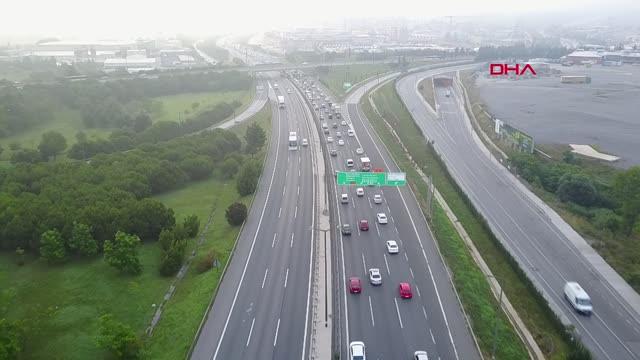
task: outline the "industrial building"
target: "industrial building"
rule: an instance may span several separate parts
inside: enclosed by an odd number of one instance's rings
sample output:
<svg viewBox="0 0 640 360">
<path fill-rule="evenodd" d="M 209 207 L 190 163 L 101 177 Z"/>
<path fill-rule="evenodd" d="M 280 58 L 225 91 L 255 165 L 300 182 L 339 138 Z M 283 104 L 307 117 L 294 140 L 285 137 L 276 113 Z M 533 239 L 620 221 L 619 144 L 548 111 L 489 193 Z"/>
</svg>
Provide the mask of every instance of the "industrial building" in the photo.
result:
<svg viewBox="0 0 640 360">
<path fill-rule="evenodd" d="M 640 52 L 633 52 L 626 50 L 613 52 L 597 51 L 580 51 L 576 51 L 566 56 L 566 60 L 575 63 L 590 63 L 608 65 L 621 65 L 625 63 L 633 64 L 634 63 L 640 63 Z"/>
<path fill-rule="evenodd" d="M 104 69 L 106 72 L 121 71 L 126 71 L 131 73 L 135 72 L 146 71 L 154 70 L 158 68 L 158 62 L 156 58 L 138 57 L 130 57 L 126 58 L 116 58 L 106 59 L 104 62 Z"/>
</svg>

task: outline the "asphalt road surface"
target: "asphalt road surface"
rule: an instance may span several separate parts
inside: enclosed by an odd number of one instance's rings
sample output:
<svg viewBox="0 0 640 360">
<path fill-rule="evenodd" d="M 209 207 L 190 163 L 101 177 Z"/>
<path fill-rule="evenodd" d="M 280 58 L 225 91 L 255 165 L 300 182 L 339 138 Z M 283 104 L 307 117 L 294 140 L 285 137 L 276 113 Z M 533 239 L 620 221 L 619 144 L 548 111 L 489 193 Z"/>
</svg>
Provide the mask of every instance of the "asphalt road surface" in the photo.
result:
<svg viewBox="0 0 640 360">
<path fill-rule="evenodd" d="M 333 265 L 340 273 L 337 289 L 340 301 L 341 327 L 342 355 L 346 357 L 347 346 L 350 341 L 364 341 L 367 349 L 367 359 L 411 359 L 415 350 L 426 350 L 431 359 L 478 359 L 479 355 L 447 272 L 425 219 L 409 187 L 395 188 L 364 187 L 364 197 L 356 196 L 356 186 L 338 186 L 333 179 L 333 200 L 339 224 L 350 223 L 353 235 L 343 236 L 338 232 L 338 243 L 333 247 L 337 252 L 338 262 Z M 341 120 L 329 120 L 321 109 L 331 133 L 322 136 L 328 149 L 336 149 L 338 154 L 330 159 L 330 173 L 347 170 L 346 159 L 353 159 L 358 169 L 361 156 L 369 156 L 373 168 L 380 167 L 388 171 L 400 171 L 356 104 L 363 92 L 355 91 L 341 110 L 348 126 L 340 125 Z M 361 278 L 363 290 L 360 294 L 349 294 L 347 279 L 354 276 Z M 413 299 L 400 299 L 398 288 L 400 282 L 410 282 L 413 292 Z M 382 275 L 382 285 L 374 286 L 369 283 L 368 268 L 379 268 Z M 397 240 L 400 250 L 398 254 L 388 254 L 385 245 L 386 240 Z M 386 213 L 388 224 L 378 224 L 375 217 L 378 212 Z M 369 231 L 359 231 L 358 222 L 363 219 L 369 220 Z M 341 204 L 338 198 L 343 193 L 348 194 L 349 204 Z M 380 194 L 383 199 L 382 204 L 374 204 L 373 194 Z M 346 135 L 349 128 L 355 129 L 355 137 Z M 356 148 L 363 148 L 365 155 L 356 154 Z M 326 143 L 329 136 L 333 138 L 333 143 Z M 345 145 L 337 144 L 341 138 Z M 332 128 L 335 121 L 339 128 Z M 369 89 L 376 80 L 367 85 Z"/>
<path fill-rule="evenodd" d="M 398 92 L 417 123 L 427 137 L 435 141 L 434 147 L 442 156 L 453 176 L 469 196 L 477 209 L 486 219 L 494 232 L 545 296 L 553 308 L 574 325 L 579 336 L 597 358 L 613 360 L 636 359 L 640 357 L 640 317 L 591 263 L 599 256 L 592 250 L 578 247 L 581 243 L 574 238 L 570 241 L 561 229 L 562 222 L 552 221 L 548 212 L 542 211 L 543 207 L 528 196 L 506 169 L 482 151 L 472 133 L 469 123 L 464 119 L 461 96 L 453 91 L 451 97 L 445 97 L 445 89 L 437 88 L 436 93 L 440 116 L 437 120 L 428 111 L 416 88 L 418 81 L 433 74 L 424 72 L 404 77 L 396 85 Z M 589 317 L 577 315 L 563 297 L 563 286 L 568 281 L 578 281 L 591 297 L 595 313 Z M 589 260 L 583 253 L 589 253 Z"/>
<path fill-rule="evenodd" d="M 310 307 L 310 282 L 312 251 L 312 228 L 314 224 L 314 187 L 313 166 L 310 147 L 301 147 L 297 150 L 288 150 L 288 133 L 295 130 L 300 138 L 309 138 L 310 129 L 300 96 L 295 92 L 289 94 L 284 90 L 287 86 L 292 87 L 286 80 L 278 79 L 280 90 L 276 93 L 273 89 L 269 89 L 273 112 L 271 141 L 265 166 L 252 207 L 240 236 L 232 259 L 212 307 L 201 330 L 191 357 L 193 359 L 302 359 L 308 356 Z M 275 95 L 284 95 L 286 104 L 286 109 L 279 109 L 275 102 Z"/>
</svg>

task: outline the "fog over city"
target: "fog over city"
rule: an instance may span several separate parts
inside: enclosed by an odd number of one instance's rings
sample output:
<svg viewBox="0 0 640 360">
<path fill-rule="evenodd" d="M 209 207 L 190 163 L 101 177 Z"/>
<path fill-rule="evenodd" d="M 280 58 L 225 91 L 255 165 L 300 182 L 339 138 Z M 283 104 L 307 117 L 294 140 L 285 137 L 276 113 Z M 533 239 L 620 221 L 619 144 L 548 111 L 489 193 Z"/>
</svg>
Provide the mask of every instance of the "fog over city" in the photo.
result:
<svg viewBox="0 0 640 360">
<path fill-rule="evenodd" d="M 103 38 L 149 36 L 176 34 L 208 35 L 222 33 L 242 33 L 279 28 L 341 24 L 348 19 L 379 19 L 396 17 L 415 20 L 421 20 L 446 16 L 469 16 L 508 15 L 510 21 L 519 19 L 520 15 L 527 13 L 526 21 L 545 21 L 552 13 L 561 13 L 565 16 L 586 14 L 587 18 L 602 19 L 607 16 L 616 15 L 632 18 L 640 6 L 636 0 L 559 0 L 518 1 L 508 0 L 491 0 L 485 1 L 465 0 L 443 1 L 401 0 L 392 2 L 379 0 L 357 0 L 351 1 L 327 0 L 320 2 L 289 0 L 262 1 L 258 0 L 228 1 L 185 0 L 178 3 L 146 0 L 131 1 L 125 0 L 112 0 L 108 5 L 94 0 L 62 0 L 56 1 L 26 0 L 22 1 L 7 1 L 2 6 L 3 19 L 0 23 L 0 41 L 30 39 L 45 36 L 80 38 L 96 37 Z"/>
</svg>

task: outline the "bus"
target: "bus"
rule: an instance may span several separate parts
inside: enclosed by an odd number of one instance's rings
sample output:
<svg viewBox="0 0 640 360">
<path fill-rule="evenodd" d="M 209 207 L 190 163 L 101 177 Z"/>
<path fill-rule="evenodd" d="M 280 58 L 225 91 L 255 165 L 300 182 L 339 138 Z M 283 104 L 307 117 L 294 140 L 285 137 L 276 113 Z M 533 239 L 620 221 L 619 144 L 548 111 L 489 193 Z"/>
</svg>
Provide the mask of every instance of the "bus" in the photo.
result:
<svg viewBox="0 0 640 360">
<path fill-rule="evenodd" d="M 296 132 L 290 132 L 289 135 L 289 139 L 288 144 L 289 150 L 297 150 L 298 148 L 298 143 L 297 136 Z"/>
<path fill-rule="evenodd" d="M 279 104 L 279 108 L 281 109 L 285 108 L 285 101 L 284 96 L 277 96 L 278 104 Z"/>
</svg>

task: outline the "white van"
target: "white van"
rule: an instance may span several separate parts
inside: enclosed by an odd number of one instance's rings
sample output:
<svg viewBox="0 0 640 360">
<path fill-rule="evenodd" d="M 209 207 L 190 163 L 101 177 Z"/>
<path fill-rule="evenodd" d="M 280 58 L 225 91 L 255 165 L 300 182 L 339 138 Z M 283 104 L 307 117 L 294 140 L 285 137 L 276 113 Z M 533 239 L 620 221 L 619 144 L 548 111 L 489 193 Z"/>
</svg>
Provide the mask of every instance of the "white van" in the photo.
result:
<svg viewBox="0 0 640 360">
<path fill-rule="evenodd" d="M 352 167 L 354 166 L 354 162 L 353 159 L 347 159 L 346 162 L 346 166 L 351 168 Z"/>
<path fill-rule="evenodd" d="M 342 194 L 341 195 L 341 203 L 344 204 L 348 203 L 348 194 L 344 193 Z"/>
<path fill-rule="evenodd" d="M 586 315 L 591 315 L 593 310 L 590 298 L 581 286 L 576 282 L 567 282 L 564 287 L 564 293 L 565 297 L 570 303 L 575 310 Z"/>
</svg>

